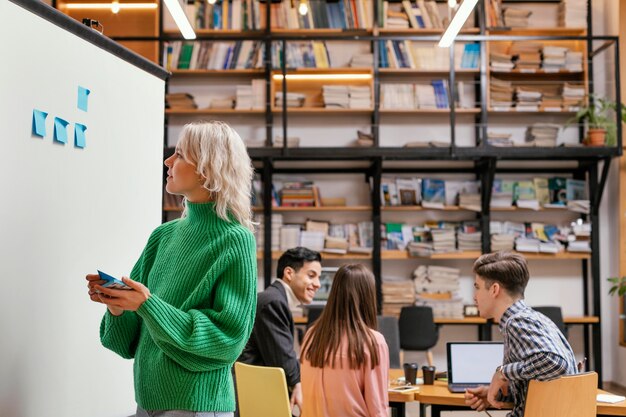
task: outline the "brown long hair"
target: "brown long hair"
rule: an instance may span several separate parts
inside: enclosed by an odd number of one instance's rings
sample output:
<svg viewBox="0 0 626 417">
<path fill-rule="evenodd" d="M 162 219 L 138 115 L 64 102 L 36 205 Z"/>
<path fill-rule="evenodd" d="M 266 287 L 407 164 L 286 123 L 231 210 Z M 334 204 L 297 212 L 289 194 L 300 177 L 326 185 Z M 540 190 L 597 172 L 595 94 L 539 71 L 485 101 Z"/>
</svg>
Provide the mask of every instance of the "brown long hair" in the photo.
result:
<svg viewBox="0 0 626 417">
<path fill-rule="evenodd" d="M 376 340 L 370 329 L 377 329 L 375 285 L 373 274 L 362 264 L 347 264 L 340 267 L 334 278 L 328 301 L 321 315 L 306 336 L 302 349 L 301 362 L 304 358 L 309 361 L 313 367 L 322 368 L 326 366 L 335 367 L 335 360 L 339 353 L 342 338 L 347 335 L 348 345 L 348 357 L 350 369 L 358 369 L 366 363 L 366 348 L 369 353 L 372 369 L 379 364 L 379 360 Z"/>
</svg>

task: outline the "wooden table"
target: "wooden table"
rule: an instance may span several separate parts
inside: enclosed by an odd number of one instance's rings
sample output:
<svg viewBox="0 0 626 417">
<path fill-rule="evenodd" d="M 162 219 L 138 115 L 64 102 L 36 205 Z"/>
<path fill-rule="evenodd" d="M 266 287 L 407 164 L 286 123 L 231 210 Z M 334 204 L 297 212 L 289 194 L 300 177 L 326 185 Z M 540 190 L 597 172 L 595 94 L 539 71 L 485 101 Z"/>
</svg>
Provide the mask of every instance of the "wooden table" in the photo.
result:
<svg viewBox="0 0 626 417">
<path fill-rule="evenodd" d="M 465 403 L 463 393 L 451 393 L 448 389 L 447 382 L 439 381 L 435 381 L 435 385 L 419 385 L 419 391 L 414 393 L 414 401 L 420 402 L 420 415 L 425 415 L 425 410 L 427 406 L 431 405 L 431 417 L 439 417 L 441 412 L 445 410 L 468 410 L 469 408 Z M 614 404 L 602 403 L 597 403 L 597 416 L 626 416 L 626 400 Z M 405 397 L 392 397 L 390 392 L 389 402 L 397 411 L 398 417 L 404 417 L 405 413 L 404 405 L 407 402 Z M 403 371 L 398 369 L 392 369 L 389 373 L 390 379 L 393 380 L 403 375 Z M 597 394 L 612 394 L 609 392 L 598 389 Z M 512 407 L 511 403 L 508 407 Z"/>
</svg>

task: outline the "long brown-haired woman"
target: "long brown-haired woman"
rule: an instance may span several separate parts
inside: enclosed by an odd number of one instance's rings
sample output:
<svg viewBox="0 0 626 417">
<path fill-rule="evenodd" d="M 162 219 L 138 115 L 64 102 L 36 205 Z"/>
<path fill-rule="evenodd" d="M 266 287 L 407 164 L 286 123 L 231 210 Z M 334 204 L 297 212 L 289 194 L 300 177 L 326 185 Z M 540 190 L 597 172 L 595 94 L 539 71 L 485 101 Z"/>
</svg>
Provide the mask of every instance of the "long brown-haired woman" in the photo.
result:
<svg viewBox="0 0 626 417">
<path fill-rule="evenodd" d="M 306 335 L 302 348 L 301 361 L 301 380 L 303 391 L 303 417 L 340 417 L 344 416 L 387 417 L 389 352 L 384 337 L 377 330 L 375 286 L 373 274 L 362 264 L 348 264 L 341 267 L 335 275 L 327 304 L 320 317 Z"/>
</svg>

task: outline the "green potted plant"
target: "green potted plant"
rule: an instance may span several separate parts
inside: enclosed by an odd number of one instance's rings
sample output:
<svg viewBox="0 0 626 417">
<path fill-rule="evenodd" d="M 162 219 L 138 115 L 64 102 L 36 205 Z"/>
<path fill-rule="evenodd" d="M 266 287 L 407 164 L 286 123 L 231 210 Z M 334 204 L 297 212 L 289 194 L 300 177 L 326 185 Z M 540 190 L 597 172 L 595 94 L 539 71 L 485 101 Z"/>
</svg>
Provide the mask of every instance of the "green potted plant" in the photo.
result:
<svg viewBox="0 0 626 417">
<path fill-rule="evenodd" d="M 607 279 L 612 285 L 609 290 L 609 294 L 612 295 L 624 296 L 626 293 L 626 275 L 621 277 L 612 277 Z"/>
<path fill-rule="evenodd" d="M 591 96 L 587 105 L 582 106 L 580 110 L 575 115 L 573 119 L 579 123 L 586 123 L 587 129 L 587 135 L 583 143 L 589 146 L 615 146 L 616 142 L 616 131 L 617 133 L 615 113 L 617 107 L 615 102 L 606 98 Z M 626 110 L 622 104 L 621 113 L 621 117 L 622 121 L 626 121 Z"/>
</svg>

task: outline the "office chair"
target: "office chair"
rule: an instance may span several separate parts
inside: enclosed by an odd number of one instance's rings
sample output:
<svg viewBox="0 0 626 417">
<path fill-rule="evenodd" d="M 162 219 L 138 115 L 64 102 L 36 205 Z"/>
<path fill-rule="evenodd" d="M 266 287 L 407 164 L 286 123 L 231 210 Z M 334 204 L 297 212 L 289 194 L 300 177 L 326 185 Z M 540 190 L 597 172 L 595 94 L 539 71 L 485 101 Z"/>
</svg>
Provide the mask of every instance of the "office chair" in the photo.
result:
<svg viewBox="0 0 626 417">
<path fill-rule="evenodd" d="M 432 352 L 429 350 L 437 344 L 439 334 L 438 328 L 435 324 L 431 307 L 421 306 L 402 307 L 400 315 L 399 322 L 400 349 L 407 350 L 426 351 L 427 360 L 429 365 L 433 366 Z"/>
<path fill-rule="evenodd" d="M 524 417 L 595 417 L 597 404 L 596 399 L 598 375 L 594 372 L 564 376 L 550 381 L 530 380 L 525 407 Z"/>
<path fill-rule="evenodd" d="M 543 314 L 552 320 L 556 325 L 565 337 L 567 340 L 568 334 L 568 327 L 564 323 L 561 307 L 557 306 L 541 306 L 539 307 L 532 307 L 532 309 Z"/>
<path fill-rule="evenodd" d="M 292 417 L 287 386 L 284 372 L 282 368 L 247 365 L 236 361 L 235 366 L 236 383 L 237 387 L 239 413 L 240 417 Z"/>
<path fill-rule="evenodd" d="M 306 306 L 307 314 L 307 319 L 306 330 L 308 330 L 313 323 L 318 319 L 322 312 L 325 306 L 323 305 L 308 305 L 310 306 Z"/>
<path fill-rule="evenodd" d="M 388 346 L 389 352 L 389 366 L 393 369 L 398 369 L 403 368 L 400 359 L 400 341 L 398 319 L 392 316 L 377 316 L 378 326 L 378 330 L 384 337 Z"/>
</svg>

